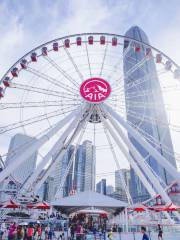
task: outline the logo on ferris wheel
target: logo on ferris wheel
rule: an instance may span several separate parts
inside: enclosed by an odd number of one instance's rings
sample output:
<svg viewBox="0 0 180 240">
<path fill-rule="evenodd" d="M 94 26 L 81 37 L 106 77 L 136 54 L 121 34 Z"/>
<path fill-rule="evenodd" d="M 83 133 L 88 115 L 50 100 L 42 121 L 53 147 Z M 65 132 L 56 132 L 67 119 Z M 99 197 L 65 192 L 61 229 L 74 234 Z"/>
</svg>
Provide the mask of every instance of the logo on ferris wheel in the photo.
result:
<svg viewBox="0 0 180 240">
<path fill-rule="evenodd" d="M 103 101 L 106 99 L 107 99 L 111 92 L 111 88 L 109 83 L 103 79 L 99 78 L 90 78 L 83 82 L 80 87 L 80 93 L 83 98 L 87 101 L 94 103 L 98 103 Z"/>
</svg>

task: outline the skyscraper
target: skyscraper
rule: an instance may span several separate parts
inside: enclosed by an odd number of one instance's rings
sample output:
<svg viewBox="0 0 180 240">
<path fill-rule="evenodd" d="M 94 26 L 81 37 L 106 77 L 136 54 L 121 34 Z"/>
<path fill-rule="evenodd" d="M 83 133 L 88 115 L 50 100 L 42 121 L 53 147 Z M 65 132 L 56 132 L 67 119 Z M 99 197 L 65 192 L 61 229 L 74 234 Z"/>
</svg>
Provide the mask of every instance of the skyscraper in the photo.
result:
<svg viewBox="0 0 180 240">
<path fill-rule="evenodd" d="M 65 172 L 70 160 L 74 150 L 74 146 L 72 145 L 70 145 L 67 150 L 62 159 L 57 159 L 57 161 L 54 168 L 53 174 L 51 175 L 54 179 L 54 193 L 55 195 L 59 187 L 64 176 Z M 65 181 L 62 191 L 62 197 L 68 196 L 70 191 L 71 191 L 72 185 L 72 176 L 73 166 L 71 166 L 71 167 Z"/>
<path fill-rule="evenodd" d="M 26 135 L 20 134 L 16 134 L 11 140 L 5 164 L 7 166 L 11 164 L 12 162 L 12 156 L 14 156 L 14 154 L 17 154 L 17 156 L 23 152 L 27 145 L 27 143 L 31 143 L 36 141 L 36 139 Z M 27 177 L 31 175 L 35 169 L 36 165 L 37 156 L 37 152 L 35 152 L 25 161 L 13 172 L 11 174 L 12 178 L 17 182 L 22 185 L 27 178 Z"/>
<path fill-rule="evenodd" d="M 43 200 L 48 201 L 46 202 L 51 202 L 54 198 L 54 178 L 49 176 L 43 184 L 44 191 L 43 192 Z"/>
<path fill-rule="evenodd" d="M 75 191 L 79 192 L 89 190 L 95 190 L 95 154 L 94 147 L 90 141 L 85 141 L 82 143 L 83 144 L 78 146 L 75 156 L 75 161 L 72 162 L 74 162 L 71 166 L 69 170 L 69 172 L 65 180 L 64 185 L 59 193 L 59 190 L 58 192 L 58 197 L 63 197 L 67 196 L 71 194 Z M 75 146 L 71 145 L 70 145 L 67 150 L 62 159 L 57 159 L 54 169 L 54 170 L 51 175 L 54 179 L 54 195 L 56 194 L 58 190 L 63 178 L 69 163 L 72 157 L 72 155 L 75 149 Z"/>
<path fill-rule="evenodd" d="M 111 185 L 107 185 L 106 188 L 106 195 L 109 195 L 113 193 L 114 191 L 114 187 Z"/>
<path fill-rule="evenodd" d="M 106 195 L 106 179 L 101 179 L 101 181 L 99 181 L 96 185 L 96 192 L 100 193 L 104 195 Z"/>
<path fill-rule="evenodd" d="M 76 191 L 80 192 L 81 191 L 85 191 L 89 190 L 91 191 L 95 191 L 95 166 L 96 160 L 95 151 L 95 147 L 93 146 L 91 141 L 86 141 L 88 140 L 84 141 L 82 145 L 79 146 L 77 151 L 76 156 L 74 172 L 74 185 L 76 189 Z"/>
<path fill-rule="evenodd" d="M 120 191 L 125 193 L 123 186 L 122 180 L 121 179 L 120 175 L 121 173 L 123 177 L 127 187 L 129 190 L 130 180 L 130 170 L 128 169 L 119 169 L 121 170 L 116 170 L 115 173 L 115 191 Z"/>
<path fill-rule="evenodd" d="M 118 199 L 122 201 L 127 201 L 127 195 L 125 190 L 124 189 L 123 182 L 121 178 L 121 174 L 124 179 L 127 189 L 130 190 L 129 186 L 130 184 L 130 170 L 128 169 L 119 169 L 121 170 L 116 170 L 115 173 L 115 192 L 114 194 L 118 196 L 119 195 Z"/>
<path fill-rule="evenodd" d="M 172 165 L 176 167 L 175 159 L 173 153 L 174 152 L 168 125 L 161 125 L 162 118 L 164 123 L 168 123 L 163 103 L 163 99 L 158 78 L 155 64 L 153 58 L 146 58 L 146 51 L 145 47 L 139 44 L 129 48 L 130 42 L 127 38 L 124 42 L 124 79 L 125 97 L 127 121 L 137 129 L 144 135 L 151 137 L 152 141 L 151 143 L 154 147 L 156 142 L 157 149 Z M 172 179 L 163 167 L 161 167 L 153 157 L 149 156 L 147 151 L 130 135 L 128 137 L 132 143 L 141 154 L 154 171 L 167 185 L 172 181 Z M 133 169 L 131 169 L 131 194 L 134 202 L 142 201 L 148 199 L 149 195 L 143 184 L 135 173 Z M 135 26 L 130 28 L 125 35 L 126 36 L 149 44 L 149 40 L 145 33 L 139 27 Z M 165 150 L 166 146 L 172 154 L 170 156 Z M 139 67 L 135 67 L 140 62 L 142 63 Z M 128 71 L 134 67 L 134 71 Z M 130 153 L 133 157 L 131 151 Z"/>
<path fill-rule="evenodd" d="M 7 179 L 5 179 L 1 185 L 1 191 L 2 189 L 1 197 L 0 195 L 1 200 L 9 199 L 12 196 L 16 196 L 17 193 L 22 185 L 25 181 L 33 172 L 35 170 L 37 157 L 37 152 L 35 152 L 14 171 L 10 174 L 12 175 Z M 36 139 L 26 135 L 21 134 L 17 134 L 11 139 L 10 143 L 6 160 L 5 162 L 5 166 L 11 165 L 12 161 L 12 156 L 21 154 L 27 146 L 27 144 L 31 143 L 36 141 Z"/>
</svg>

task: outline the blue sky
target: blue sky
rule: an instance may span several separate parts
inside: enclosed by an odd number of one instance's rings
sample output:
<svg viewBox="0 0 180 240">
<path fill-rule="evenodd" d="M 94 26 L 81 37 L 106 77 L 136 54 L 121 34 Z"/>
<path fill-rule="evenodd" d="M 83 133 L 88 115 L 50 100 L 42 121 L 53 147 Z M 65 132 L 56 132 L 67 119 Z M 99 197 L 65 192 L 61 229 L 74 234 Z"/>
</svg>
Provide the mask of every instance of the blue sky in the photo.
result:
<svg viewBox="0 0 180 240">
<path fill-rule="evenodd" d="M 149 37 L 152 44 L 161 49 L 180 64 L 180 55 L 178 54 L 180 33 L 179 27 L 180 23 L 180 1 L 176 0 L 169 1 L 165 0 L 152 0 L 150 1 L 144 0 L 84 0 L 12 0 L 0 0 L 0 30 L 1 34 L 0 43 L 0 72 L 1 74 L 17 59 L 34 47 L 42 43 L 57 37 L 74 33 L 95 31 L 93 32 L 109 32 L 123 34 L 131 25 L 138 25 L 145 30 Z"/>
<path fill-rule="evenodd" d="M 147 34 L 152 45 L 163 51 L 180 65 L 180 0 L 174 0 L 169 1 L 165 0 L 92 0 L 0 0 L 0 7 L 0 75 L 2 76 L 9 67 L 24 54 L 33 48 L 43 43 L 58 37 L 65 36 L 71 34 L 86 32 L 107 32 L 121 34 L 123 35 L 131 26 L 136 25 L 140 26 Z"/>
</svg>

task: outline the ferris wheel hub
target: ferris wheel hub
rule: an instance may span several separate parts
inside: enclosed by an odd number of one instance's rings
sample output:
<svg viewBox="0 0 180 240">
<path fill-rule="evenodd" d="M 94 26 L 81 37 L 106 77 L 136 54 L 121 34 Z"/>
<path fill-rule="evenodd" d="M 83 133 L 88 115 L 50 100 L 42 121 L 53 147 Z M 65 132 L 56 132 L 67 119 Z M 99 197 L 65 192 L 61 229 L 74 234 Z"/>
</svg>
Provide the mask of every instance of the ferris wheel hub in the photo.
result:
<svg viewBox="0 0 180 240">
<path fill-rule="evenodd" d="M 83 98 L 87 101 L 93 103 L 100 103 L 107 99 L 109 96 L 111 92 L 111 89 L 110 85 L 107 81 L 103 79 L 98 77 L 94 77 L 86 80 L 81 84 L 80 89 L 80 93 Z"/>
</svg>

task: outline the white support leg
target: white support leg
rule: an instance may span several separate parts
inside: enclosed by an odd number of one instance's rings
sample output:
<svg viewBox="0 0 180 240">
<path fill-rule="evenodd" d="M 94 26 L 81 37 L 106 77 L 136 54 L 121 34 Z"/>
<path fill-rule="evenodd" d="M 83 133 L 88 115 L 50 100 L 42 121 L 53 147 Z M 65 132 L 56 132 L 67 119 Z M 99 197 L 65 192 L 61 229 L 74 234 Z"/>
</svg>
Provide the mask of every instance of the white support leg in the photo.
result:
<svg viewBox="0 0 180 240">
<path fill-rule="evenodd" d="M 83 127 L 85 125 L 86 119 L 83 119 L 78 125 L 74 131 L 74 132 L 72 136 L 68 141 L 68 142 L 63 144 L 62 149 L 61 147 L 60 152 L 58 156 L 53 160 L 48 168 L 41 179 L 37 182 L 33 189 L 36 194 L 37 192 L 43 183 L 47 178 L 52 171 L 54 167 L 56 162 L 58 161 L 56 160 L 61 160 L 63 157 L 68 147 L 74 140 L 76 138 Z"/>
<path fill-rule="evenodd" d="M 120 140 L 119 136 L 118 138 L 117 136 L 112 128 L 107 122 L 108 121 L 104 120 L 104 123 L 106 127 L 109 131 L 111 135 L 117 144 L 117 145 L 126 158 L 129 162 L 131 166 L 134 170 L 137 175 L 138 175 L 140 179 L 144 184 L 147 190 L 152 197 L 155 197 L 157 194 L 154 190 L 151 185 L 146 178 L 137 164 L 127 150 L 123 144 Z"/>
<path fill-rule="evenodd" d="M 128 224 L 129 226 L 128 221 L 128 217 L 127 206 L 125 209 L 125 223 L 126 233 L 128 233 Z"/>
<path fill-rule="evenodd" d="M 74 115 L 78 115 L 79 114 L 81 110 L 77 111 L 77 110 L 71 113 L 63 119 L 60 121 L 44 135 L 41 137 L 35 142 L 29 145 L 22 153 L 17 156 L 13 156 L 11 160 L 12 164 L 11 164 L 4 169 L 0 174 L 0 183 L 14 171 L 24 162 L 35 152 L 44 144 L 54 135 L 70 121 Z"/>
<path fill-rule="evenodd" d="M 112 116 L 127 130 L 129 134 L 135 138 L 137 142 L 143 146 L 156 160 L 163 168 L 165 168 L 168 173 L 180 183 L 180 174 L 175 167 L 164 158 L 164 156 L 163 156 L 148 142 L 146 140 L 139 132 L 132 127 L 126 122 L 123 119 L 120 115 L 115 112 L 114 112 L 112 108 L 105 104 L 104 103 L 103 108 L 106 111 Z"/>
<path fill-rule="evenodd" d="M 77 149 L 84 134 L 85 130 L 85 128 L 84 128 L 79 137 L 75 148 L 73 152 L 67 167 L 63 175 L 61 180 L 60 185 L 56 193 L 55 194 L 55 199 L 60 199 L 62 195 L 63 186 L 64 186 L 66 179 L 68 175 L 70 169 L 72 165 L 75 160 L 75 156 L 76 156 Z M 83 126 L 82 127 L 83 129 Z"/>
<path fill-rule="evenodd" d="M 156 188 L 157 193 L 161 195 L 164 201 L 168 204 L 169 204 L 172 202 L 168 195 L 159 182 L 159 181 L 145 162 L 143 157 L 142 156 L 136 149 L 129 139 L 123 132 L 115 120 L 109 115 L 108 114 L 108 118 L 118 133 L 121 138 L 127 146 L 128 148 L 131 152 L 136 160 L 136 161 L 146 173 L 154 188 L 155 190 Z"/>
<path fill-rule="evenodd" d="M 52 148 L 50 150 L 44 157 L 37 167 L 33 173 L 30 177 L 25 183 L 22 187 L 22 192 L 25 192 L 30 190 L 34 181 L 35 181 L 42 170 L 48 163 L 48 162 L 52 157 L 54 155 L 62 148 L 63 144 L 67 137 L 76 126 L 78 124 L 79 116 L 76 116 L 69 126 L 67 126 L 67 128 L 64 132 L 56 142 Z"/>
<path fill-rule="evenodd" d="M 36 184 L 34 188 L 34 192 L 37 192 L 42 184 L 47 178 L 52 171 L 55 164 L 57 160 L 57 158 L 60 159 L 63 157 L 66 151 L 68 146 L 72 143 L 79 133 L 84 126 L 86 122 L 88 117 L 91 115 L 92 111 L 92 109 L 90 109 L 88 113 L 85 110 L 81 116 L 82 117 L 84 118 L 82 120 L 78 122 L 78 125 L 74 131 L 74 132 L 71 137 L 66 144 L 65 142 L 59 152 L 59 155 L 53 160 L 48 168 L 42 177 Z M 85 111 L 86 112 L 86 116 L 85 113 Z"/>
<path fill-rule="evenodd" d="M 102 122 L 103 122 L 104 130 L 107 140 L 110 146 L 113 158 L 115 162 L 116 166 L 119 171 L 118 170 L 118 174 L 121 180 L 123 188 L 126 194 L 127 198 L 129 204 L 133 204 L 133 202 L 128 188 L 127 187 L 124 177 L 122 173 L 118 159 L 113 147 L 111 140 L 106 128 L 105 128 L 104 124 L 104 120 L 102 115 L 100 111 L 98 111 Z"/>
</svg>

